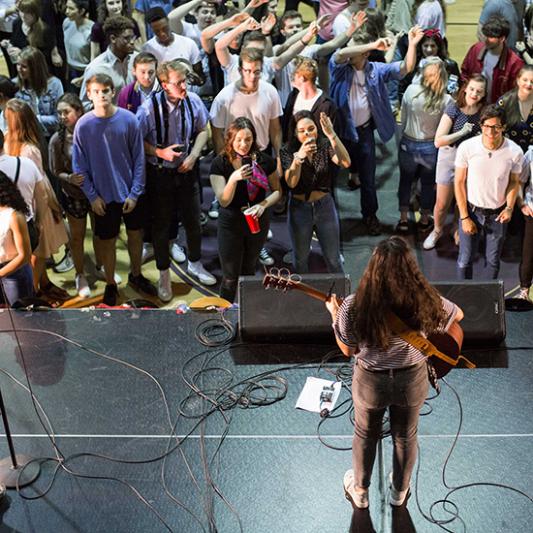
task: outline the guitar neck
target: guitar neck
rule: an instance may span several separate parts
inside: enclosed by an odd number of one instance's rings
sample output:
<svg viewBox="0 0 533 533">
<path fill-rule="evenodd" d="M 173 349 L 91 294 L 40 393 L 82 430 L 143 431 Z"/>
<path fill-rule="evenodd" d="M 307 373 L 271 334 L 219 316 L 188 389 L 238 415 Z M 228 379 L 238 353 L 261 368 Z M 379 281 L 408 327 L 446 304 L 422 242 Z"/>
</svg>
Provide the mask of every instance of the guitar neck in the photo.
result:
<svg viewBox="0 0 533 533">
<path fill-rule="evenodd" d="M 291 286 L 291 288 L 299 290 L 310 296 L 323 302 L 327 302 L 329 295 L 310 286 L 300 282 L 297 283 Z"/>
</svg>

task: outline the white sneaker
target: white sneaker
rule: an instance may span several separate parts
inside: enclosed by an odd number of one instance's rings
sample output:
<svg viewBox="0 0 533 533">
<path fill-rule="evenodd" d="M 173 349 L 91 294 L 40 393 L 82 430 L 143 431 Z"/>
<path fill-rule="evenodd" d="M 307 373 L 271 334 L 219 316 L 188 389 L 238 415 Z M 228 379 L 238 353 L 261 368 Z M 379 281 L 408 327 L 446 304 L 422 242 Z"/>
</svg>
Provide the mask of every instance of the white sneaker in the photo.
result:
<svg viewBox="0 0 533 533">
<path fill-rule="evenodd" d="M 150 243 L 143 243 L 142 256 L 142 264 L 146 263 L 154 257 L 154 252 L 153 245 Z"/>
<path fill-rule="evenodd" d="M 274 265 L 275 262 L 273 257 L 271 256 L 270 255 L 266 249 L 267 248 L 262 248 L 259 254 L 259 259 L 260 263 L 266 266 L 270 266 Z"/>
<path fill-rule="evenodd" d="M 529 302 L 533 302 L 529 295 L 530 288 L 528 287 L 521 287 L 519 293 L 517 297 L 520 299 L 523 299 Z"/>
<path fill-rule="evenodd" d="M 86 277 L 82 274 L 76 274 L 75 281 L 76 290 L 78 294 L 81 298 L 89 298 L 91 295 L 91 291 L 88 283 Z"/>
<path fill-rule="evenodd" d="M 211 285 L 215 285 L 217 282 L 216 278 L 206 270 L 203 266 L 199 260 L 194 262 L 188 261 L 187 272 L 192 276 L 198 279 L 202 284 L 210 286 Z"/>
<path fill-rule="evenodd" d="M 403 505 L 409 494 L 409 487 L 406 489 L 401 491 L 395 490 L 392 479 L 392 471 L 389 476 L 390 482 L 390 494 L 389 501 L 392 506 L 399 507 Z"/>
<path fill-rule="evenodd" d="M 368 508 L 369 504 L 368 495 L 368 489 L 364 489 L 356 490 L 354 486 L 354 473 L 352 469 L 346 471 L 343 480 L 345 495 L 346 499 L 350 501 L 353 507 L 356 507 L 360 509 L 364 509 Z"/>
<path fill-rule="evenodd" d="M 440 238 L 442 234 L 442 231 L 440 231 L 433 229 L 433 230 L 424 241 L 423 243 L 423 247 L 425 250 L 429 250 L 433 249 Z"/>
<path fill-rule="evenodd" d="M 103 266 L 99 266 L 101 267 L 95 267 L 95 274 L 97 279 L 104 281 L 106 281 L 105 271 Z M 114 278 L 115 284 L 120 285 L 118 284 L 122 283 L 122 279 L 120 275 L 119 274 L 115 272 L 114 274 Z"/>
<path fill-rule="evenodd" d="M 214 199 L 212 202 L 208 211 L 208 214 L 209 218 L 214 219 L 218 219 L 219 215 L 219 203 L 217 199 Z"/>
<path fill-rule="evenodd" d="M 173 259 L 178 263 L 182 263 L 186 261 L 186 256 L 184 250 L 180 245 L 175 242 L 173 242 L 170 248 L 170 254 Z"/>
<path fill-rule="evenodd" d="M 173 295 L 171 281 L 170 269 L 160 271 L 160 275 L 158 285 L 158 296 L 160 300 L 164 302 L 168 302 L 172 299 Z"/>
<path fill-rule="evenodd" d="M 267 233 L 266 241 L 267 240 L 271 240 L 273 237 L 273 233 L 271 229 L 269 229 Z"/>
</svg>

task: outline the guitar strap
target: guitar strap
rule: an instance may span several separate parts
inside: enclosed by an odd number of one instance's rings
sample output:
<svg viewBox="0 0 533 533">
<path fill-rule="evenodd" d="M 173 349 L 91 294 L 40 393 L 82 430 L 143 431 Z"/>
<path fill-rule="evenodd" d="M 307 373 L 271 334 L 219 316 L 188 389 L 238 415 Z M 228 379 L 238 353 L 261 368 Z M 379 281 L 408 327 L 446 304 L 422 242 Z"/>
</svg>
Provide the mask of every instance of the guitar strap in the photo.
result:
<svg viewBox="0 0 533 533">
<path fill-rule="evenodd" d="M 465 357 L 461 355 L 454 359 L 443 353 L 429 340 L 407 326 L 398 316 L 393 313 L 389 313 L 387 320 L 390 327 L 393 333 L 399 336 L 407 343 L 421 351 L 427 358 L 429 380 L 434 389 L 440 392 L 440 388 L 438 384 L 436 373 L 430 360 L 431 357 L 437 357 L 452 366 L 456 366 L 459 360 L 463 360 L 467 368 L 475 368 L 475 365 Z"/>
</svg>

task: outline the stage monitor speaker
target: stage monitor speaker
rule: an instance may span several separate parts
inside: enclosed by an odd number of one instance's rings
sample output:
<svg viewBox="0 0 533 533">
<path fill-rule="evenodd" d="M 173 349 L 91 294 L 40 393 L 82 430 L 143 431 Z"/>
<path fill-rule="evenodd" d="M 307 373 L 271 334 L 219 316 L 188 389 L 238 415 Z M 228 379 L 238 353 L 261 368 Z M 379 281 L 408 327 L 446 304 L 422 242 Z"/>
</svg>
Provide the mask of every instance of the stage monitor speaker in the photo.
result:
<svg viewBox="0 0 533 533">
<path fill-rule="evenodd" d="M 480 282 L 470 281 L 462 282 L 441 282 L 432 284 L 443 296 L 458 305 L 464 311 L 464 318 L 460 324 L 464 332 L 464 345 L 469 346 L 493 346 L 503 341 L 506 335 L 505 308 L 503 281 Z"/>
<path fill-rule="evenodd" d="M 323 302 L 295 289 L 287 291 L 263 288 L 262 278 L 252 276 L 239 277 L 238 293 L 239 299 L 239 329 L 242 341 L 251 342 L 307 343 L 335 344 L 330 315 Z M 302 276 L 302 282 L 324 293 L 332 292 L 343 298 L 351 293 L 349 276 L 342 274 L 308 274 Z"/>
</svg>

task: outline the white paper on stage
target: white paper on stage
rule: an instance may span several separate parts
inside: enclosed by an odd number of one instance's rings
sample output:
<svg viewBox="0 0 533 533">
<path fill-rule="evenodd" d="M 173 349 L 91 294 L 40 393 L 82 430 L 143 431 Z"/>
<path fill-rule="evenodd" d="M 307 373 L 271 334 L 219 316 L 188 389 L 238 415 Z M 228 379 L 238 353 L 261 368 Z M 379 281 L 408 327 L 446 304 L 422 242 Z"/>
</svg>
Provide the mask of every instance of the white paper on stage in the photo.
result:
<svg viewBox="0 0 533 533">
<path fill-rule="evenodd" d="M 295 407 L 299 409 L 320 413 L 321 410 L 326 408 L 330 411 L 333 409 L 340 393 L 341 387 L 341 382 L 331 381 L 313 377 L 308 377 L 298 399 Z M 331 387 L 333 385 L 333 392 L 331 401 L 321 401 L 321 395 L 325 388 Z"/>
</svg>

